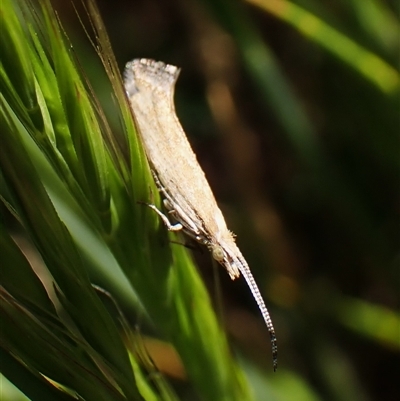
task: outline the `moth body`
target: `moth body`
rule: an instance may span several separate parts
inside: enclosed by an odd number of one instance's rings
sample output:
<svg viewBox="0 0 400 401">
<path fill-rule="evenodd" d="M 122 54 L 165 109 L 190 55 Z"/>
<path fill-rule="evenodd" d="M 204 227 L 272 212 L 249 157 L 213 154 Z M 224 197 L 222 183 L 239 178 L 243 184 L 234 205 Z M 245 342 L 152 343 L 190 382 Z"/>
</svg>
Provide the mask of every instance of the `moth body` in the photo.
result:
<svg viewBox="0 0 400 401">
<path fill-rule="evenodd" d="M 225 268 L 232 280 L 239 277 L 241 273 L 244 277 L 258 305 L 268 329 L 271 339 L 274 371 L 277 367 L 277 348 L 275 331 L 266 306 L 248 265 L 237 246 L 233 235 L 228 229 L 222 213 L 218 206 L 204 173 L 200 166 L 176 115 L 173 99 L 175 84 L 180 71 L 177 67 L 148 59 L 136 59 L 127 63 L 124 75 L 124 84 L 153 175 L 164 200 L 164 207 L 178 224 L 171 224 L 167 216 L 163 215 L 154 205 L 148 205 L 159 214 L 170 231 L 181 229 L 188 235 L 209 249 L 213 258 Z"/>
</svg>

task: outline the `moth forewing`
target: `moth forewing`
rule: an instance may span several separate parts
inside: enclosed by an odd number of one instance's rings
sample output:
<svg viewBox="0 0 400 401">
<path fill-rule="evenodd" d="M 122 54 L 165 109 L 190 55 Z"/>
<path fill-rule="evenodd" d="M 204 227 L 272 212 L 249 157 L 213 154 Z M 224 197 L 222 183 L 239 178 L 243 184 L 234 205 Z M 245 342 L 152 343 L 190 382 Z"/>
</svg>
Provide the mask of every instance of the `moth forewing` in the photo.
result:
<svg viewBox="0 0 400 401">
<path fill-rule="evenodd" d="M 213 258 L 225 268 L 232 279 L 236 278 L 242 273 L 260 310 L 269 332 L 271 339 L 274 371 L 277 367 L 277 346 L 274 328 L 270 316 L 258 287 L 246 262 L 236 245 L 233 234 L 228 230 L 222 213 L 217 204 L 210 187 L 176 115 L 173 101 L 174 87 L 180 71 L 177 67 L 148 59 L 136 59 L 126 64 L 124 75 L 124 84 L 145 150 L 151 168 L 157 185 L 164 200 L 164 205 L 177 224 L 171 224 L 168 218 L 153 205 L 148 205 L 160 215 L 169 230 L 180 229 L 210 250 Z"/>
</svg>

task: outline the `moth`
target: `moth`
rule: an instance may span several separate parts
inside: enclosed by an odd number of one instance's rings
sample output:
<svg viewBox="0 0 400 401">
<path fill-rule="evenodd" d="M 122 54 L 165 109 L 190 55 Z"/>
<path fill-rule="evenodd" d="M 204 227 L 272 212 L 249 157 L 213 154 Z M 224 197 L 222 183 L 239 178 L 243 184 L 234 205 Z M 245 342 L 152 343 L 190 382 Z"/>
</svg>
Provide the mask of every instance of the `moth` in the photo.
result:
<svg viewBox="0 0 400 401">
<path fill-rule="evenodd" d="M 232 280 L 237 278 L 242 274 L 248 285 L 265 321 L 271 340 L 274 372 L 277 368 L 277 344 L 275 330 L 267 308 L 249 267 L 235 242 L 234 236 L 228 229 L 222 213 L 217 203 L 203 171 L 199 164 L 176 114 L 173 100 L 176 81 L 181 70 L 175 66 L 148 59 L 136 59 L 127 63 L 124 73 L 124 87 L 130 103 L 144 148 L 158 188 L 162 196 L 164 205 L 175 224 L 154 205 L 148 204 L 162 219 L 168 230 L 181 231 L 209 249 L 213 258 L 225 268 Z"/>
</svg>

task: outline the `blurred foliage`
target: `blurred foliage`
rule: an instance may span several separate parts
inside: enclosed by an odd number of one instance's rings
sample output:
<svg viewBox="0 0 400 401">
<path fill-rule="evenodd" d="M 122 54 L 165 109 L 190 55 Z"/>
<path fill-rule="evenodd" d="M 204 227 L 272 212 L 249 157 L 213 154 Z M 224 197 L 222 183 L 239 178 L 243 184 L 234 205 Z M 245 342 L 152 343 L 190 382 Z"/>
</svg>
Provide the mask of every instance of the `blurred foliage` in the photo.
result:
<svg viewBox="0 0 400 401">
<path fill-rule="evenodd" d="M 85 10 L 76 2 L 81 22 L 69 2 L 52 1 L 72 46 L 57 27 L 56 17 L 47 7 L 45 24 L 29 3 L 3 1 L 1 49 L 1 145 L 2 202 L 1 255 L 5 262 L 1 274 L 2 295 L 1 372 L 33 399 L 55 399 L 55 388 L 37 372 L 90 400 L 117 397 L 153 399 L 243 399 L 268 400 L 397 400 L 400 341 L 399 291 L 400 99 L 399 57 L 400 39 L 399 7 L 396 1 L 370 0 L 333 1 L 287 0 L 147 0 L 98 2 L 121 71 L 128 60 L 141 56 L 159 59 L 182 68 L 176 95 L 177 111 L 227 219 L 267 301 L 278 336 L 280 369 L 272 375 L 267 331 L 243 281 L 232 283 L 224 272 L 219 273 L 217 287 L 223 298 L 215 302 L 237 357 L 234 363 L 203 286 L 184 248 L 168 242 L 164 228 L 153 214 L 135 203 L 156 194 L 127 108 L 110 48 L 91 2 L 87 3 L 98 34 L 82 31 L 81 23 L 89 27 Z M 120 314 L 90 286 L 90 280 L 109 290 L 129 320 L 125 325 L 109 318 Z M 193 252 L 213 296 L 215 281 L 208 256 Z M 97 44 L 104 65 L 88 41 L 86 34 Z M 79 369 L 60 363 L 60 352 Z"/>
</svg>

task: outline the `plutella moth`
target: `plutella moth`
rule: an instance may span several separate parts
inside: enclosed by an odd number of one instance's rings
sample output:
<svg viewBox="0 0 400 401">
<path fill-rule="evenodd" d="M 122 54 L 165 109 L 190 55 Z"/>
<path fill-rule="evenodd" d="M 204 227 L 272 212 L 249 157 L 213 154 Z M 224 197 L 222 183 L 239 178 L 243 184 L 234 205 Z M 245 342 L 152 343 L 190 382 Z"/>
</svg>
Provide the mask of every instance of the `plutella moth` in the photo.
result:
<svg viewBox="0 0 400 401">
<path fill-rule="evenodd" d="M 175 224 L 170 223 L 170 219 L 153 205 L 148 205 L 158 213 L 169 230 L 181 230 L 209 249 L 213 258 L 225 268 L 232 279 L 238 278 L 241 273 L 245 279 L 260 310 L 269 332 L 271 340 L 274 372 L 277 368 L 277 344 L 275 332 L 269 313 L 248 265 L 235 242 L 233 234 L 229 231 L 206 178 L 191 147 L 175 112 L 173 97 L 176 83 L 180 70 L 174 66 L 148 59 L 136 59 L 126 64 L 124 75 L 124 85 L 154 178 L 162 196 L 165 207 Z"/>
</svg>

